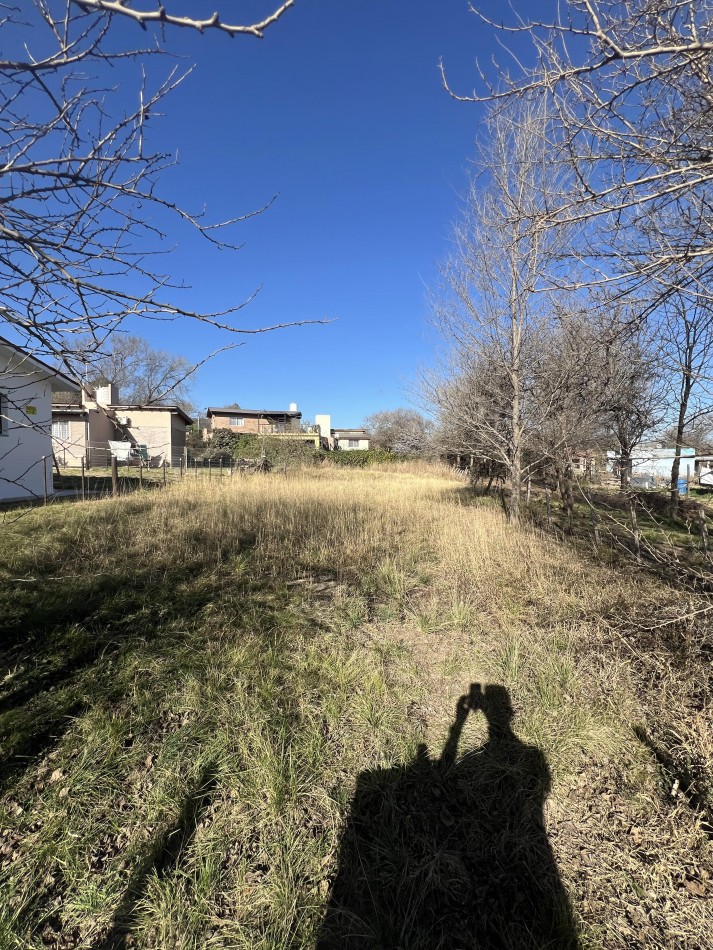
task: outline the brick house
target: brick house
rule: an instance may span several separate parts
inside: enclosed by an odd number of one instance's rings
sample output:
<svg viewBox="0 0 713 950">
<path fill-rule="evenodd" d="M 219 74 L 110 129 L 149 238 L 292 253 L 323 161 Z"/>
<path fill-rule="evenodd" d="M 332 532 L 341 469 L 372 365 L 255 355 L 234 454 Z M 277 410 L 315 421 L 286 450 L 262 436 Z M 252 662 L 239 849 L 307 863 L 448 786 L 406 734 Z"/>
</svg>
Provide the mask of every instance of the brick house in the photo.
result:
<svg viewBox="0 0 713 950">
<path fill-rule="evenodd" d="M 302 413 L 297 409 L 297 405 L 292 403 L 289 410 L 245 409 L 228 407 L 224 408 L 209 407 L 207 413 L 212 431 L 219 429 L 227 429 L 238 434 L 258 434 L 263 435 L 300 433 Z"/>
</svg>

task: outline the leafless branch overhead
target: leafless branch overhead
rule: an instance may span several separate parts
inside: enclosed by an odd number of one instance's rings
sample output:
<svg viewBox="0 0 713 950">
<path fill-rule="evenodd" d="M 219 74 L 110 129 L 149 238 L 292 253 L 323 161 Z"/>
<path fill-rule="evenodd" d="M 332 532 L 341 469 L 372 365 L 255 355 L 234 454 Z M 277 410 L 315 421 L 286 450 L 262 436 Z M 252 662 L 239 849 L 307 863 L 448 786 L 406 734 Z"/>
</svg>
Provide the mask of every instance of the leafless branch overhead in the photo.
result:
<svg viewBox="0 0 713 950">
<path fill-rule="evenodd" d="M 72 0 L 76 5 L 86 11 L 96 11 L 129 18 L 145 29 L 147 24 L 156 23 L 192 29 L 202 32 L 211 29 L 217 30 L 232 36 L 245 33 L 262 39 L 266 30 L 280 19 L 294 4 L 296 0 L 286 0 L 271 13 L 260 21 L 252 24 L 241 24 L 229 22 L 216 11 L 207 17 L 191 16 L 181 16 L 169 13 L 161 2 L 150 8 L 142 4 L 136 4 L 131 0 Z"/>
</svg>

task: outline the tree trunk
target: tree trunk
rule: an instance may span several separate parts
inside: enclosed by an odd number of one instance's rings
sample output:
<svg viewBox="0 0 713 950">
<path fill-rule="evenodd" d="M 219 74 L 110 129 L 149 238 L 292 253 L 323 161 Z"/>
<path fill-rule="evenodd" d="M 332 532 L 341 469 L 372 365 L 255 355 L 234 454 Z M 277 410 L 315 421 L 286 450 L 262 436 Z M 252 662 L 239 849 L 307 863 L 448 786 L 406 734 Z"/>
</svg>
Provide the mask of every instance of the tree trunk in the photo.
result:
<svg viewBox="0 0 713 950">
<path fill-rule="evenodd" d="M 620 490 L 624 492 L 628 491 L 630 483 L 631 455 L 631 450 L 627 446 L 626 450 L 623 446 L 620 455 L 620 468 L 619 472 L 620 480 Z"/>
<path fill-rule="evenodd" d="M 518 524 L 519 520 L 521 496 L 521 464 L 520 451 L 516 451 L 511 466 L 511 490 L 510 499 L 508 507 L 508 521 L 513 524 Z"/>
<path fill-rule="evenodd" d="M 559 461 L 555 463 L 555 471 L 559 493 L 566 512 L 568 531 L 571 535 L 573 529 L 574 497 L 572 489 L 572 471 L 571 464 Z"/>
<path fill-rule="evenodd" d="M 679 401 L 679 407 L 675 438 L 674 457 L 672 466 L 670 488 L 670 515 L 673 520 L 677 517 L 679 508 L 679 500 L 678 483 L 680 472 L 681 455 L 683 444 L 685 423 L 693 382 L 691 373 L 692 353 L 689 346 L 686 351 L 686 364 L 683 368 L 683 376 Z"/>
</svg>

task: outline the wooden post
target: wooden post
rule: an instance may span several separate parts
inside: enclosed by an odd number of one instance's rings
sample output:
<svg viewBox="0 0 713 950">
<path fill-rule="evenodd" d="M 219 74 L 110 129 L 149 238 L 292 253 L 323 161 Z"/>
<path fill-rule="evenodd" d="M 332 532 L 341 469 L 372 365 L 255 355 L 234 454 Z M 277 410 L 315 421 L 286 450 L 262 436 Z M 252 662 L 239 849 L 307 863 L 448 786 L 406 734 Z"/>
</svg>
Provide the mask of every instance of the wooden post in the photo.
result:
<svg viewBox="0 0 713 950">
<path fill-rule="evenodd" d="M 690 495 L 691 471 L 689 462 L 686 467 L 686 498 Z"/>
<path fill-rule="evenodd" d="M 220 471 L 219 473 L 222 479 L 223 471 L 223 458 L 221 455 L 220 460 Z"/>
<path fill-rule="evenodd" d="M 143 459 L 139 459 L 139 478 L 140 488 L 143 488 Z"/>
<path fill-rule="evenodd" d="M 180 460 L 180 478 L 182 479 L 184 476 L 184 462 L 185 460 L 183 455 Z"/>
<path fill-rule="evenodd" d="M 43 455 L 42 459 L 43 471 L 43 501 L 46 506 L 48 498 L 47 479 L 47 457 Z"/>
<path fill-rule="evenodd" d="M 231 454 L 230 463 L 230 476 L 232 477 L 233 474 L 234 458 Z"/>
<path fill-rule="evenodd" d="M 545 494 L 546 506 L 546 510 L 547 526 L 551 528 L 551 507 L 550 490 L 551 489 L 547 488 Z"/>
<path fill-rule="evenodd" d="M 531 487 L 531 478 L 528 474 L 526 485 L 526 505 L 529 505 L 530 501 Z"/>
<path fill-rule="evenodd" d="M 111 469 L 112 491 L 113 496 L 117 496 L 119 492 L 118 465 L 117 458 L 114 456 L 111 457 Z"/>
<path fill-rule="evenodd" d="M 164 457 L 162 465 L 163 469 L 163 483 L 165 487 L 167 483 L 167 467 L 166 460 Z"/>
<path fill-rule="evenodd" d="M 209 457 L 208 462 L 209 478 L 213 477 L 212 476 L 212 461 Z"/>
<path fill-rule="evenodd" d="M 640 531 L 638 525 L 634 498 L 632 496 L 629 501 L 632 531 L 634 539 L 634 549 L 637 561 L 637 562 L 641 562 L 641 548 Z"/>
<path fill-rule="evenodd" d="M 86 498 L 85 487 L 85 460 L 83 456 L 81 462 L 81 498 L 83 502 Z"/>
</svg>

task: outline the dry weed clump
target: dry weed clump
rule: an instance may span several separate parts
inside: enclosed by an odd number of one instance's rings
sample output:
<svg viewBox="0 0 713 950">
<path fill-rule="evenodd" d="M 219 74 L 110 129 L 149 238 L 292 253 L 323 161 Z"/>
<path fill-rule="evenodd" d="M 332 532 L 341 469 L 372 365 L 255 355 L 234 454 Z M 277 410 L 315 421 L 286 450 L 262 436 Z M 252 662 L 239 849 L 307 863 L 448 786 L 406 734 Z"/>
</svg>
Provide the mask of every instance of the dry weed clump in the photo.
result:
<svg viewBox="0 0 713 950">
<path fill-rule="evenodd" d="M 5 527 L 0 572 L 0 604 L 7 632 L 0 692 L 0 888 L 0 946 L 12 948 L 365 946 L 454 947 L 478 940 L 486 945 L 569 947 L 703 947 L 710 944 L 713 887 L 710 836 L 711 725 L 710 636 L 702 598 L 681 594 L 633 567 L 613 569 L 537 531 L 508 527 L 497 507 L 476 498 L 454 473 L 419 463 L 359 470 L 331 468 L 214 480 L 189 477 L 161 492 L 37 510 Z"/>
</svg>

